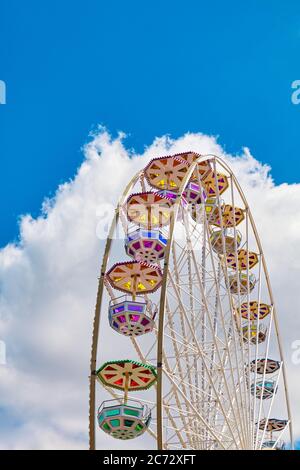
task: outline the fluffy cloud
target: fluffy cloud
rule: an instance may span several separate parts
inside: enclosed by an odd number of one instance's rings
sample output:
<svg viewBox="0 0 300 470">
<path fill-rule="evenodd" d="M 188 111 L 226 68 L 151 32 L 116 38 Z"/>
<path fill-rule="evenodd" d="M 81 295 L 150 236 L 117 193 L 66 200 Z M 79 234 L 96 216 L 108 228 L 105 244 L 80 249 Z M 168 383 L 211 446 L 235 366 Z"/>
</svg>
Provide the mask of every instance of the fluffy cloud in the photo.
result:
<svg viewBox="0 0 300 470">
<path fill-rule="evenodd" d="M 7 364 L 0 367 L 0 449 L 54 449 L 78 449 L 87 447 L 88 386 L 89 360 L 92 320 L 98 275 L 104 243 L 96 234 L 106 221 L 100 218 L 102 205 L 115 205 L 120 192 L 133 174 L 155 156 L 180 152 L 187 150 L 218 154 L 227 160 L 237 175 L 252 209 L 265 251 L 278 308 L 288 365 L 290 390 L 297 434 L 300 435 L 300 415 L 296 404 L 300 397 L 300 386 L 297 379 L 300 367 L 292 364 L 292 342 L 300 338 L 300 303 L 298 292 L 300 269 L 300 185 L 275 185 L 269 173 L 269 167 L 256 161 L 245 148 L 240 156 L 226 155 L 214 137 L 198 134 L 187 134 L 175 141 L 167 137 L 157 138 L 140 156 L 125 148 L 123 134 L 113 140 L 105 130 L 101 129 L 84 149 L 84 160 L 73 180 L 59 187 L 53 199 L 44 201 L 40 217 L 34 219 L 29 215 L 23 216 L 20 225 L 20 239 L 18 244 L 9 244 L 0 251 L 0 337 L 7 344 Z M 113 444 L 103 436 L 103 444 L 107 448 Z"/>
</svg>

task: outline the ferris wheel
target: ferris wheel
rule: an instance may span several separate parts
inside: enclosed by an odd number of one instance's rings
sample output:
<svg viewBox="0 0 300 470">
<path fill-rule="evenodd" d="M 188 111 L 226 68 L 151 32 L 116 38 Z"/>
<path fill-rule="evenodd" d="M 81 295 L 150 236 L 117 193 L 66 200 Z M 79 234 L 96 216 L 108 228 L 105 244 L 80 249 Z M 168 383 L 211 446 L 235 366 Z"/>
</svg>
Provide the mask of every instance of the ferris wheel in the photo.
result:
<svg viewBox="0 0 300 470">
<path fill-rule="evenodd" d="M 217 156 L 187 152 L 154 159 L 131 180 L 119 201 L 106 243 L 99 282 L 93 331 L 90 380 L 90 449 L 95 449 L 102 433 L 119 440 L 139 439 L 139 447 L 143 448 L 220 450 L 239 449 L 285 449 L 285 439 L 293 446 L 292 429 L 286 375 L 275 307 L 264 255 L 250 209 L 236 178 L 226 163 Z"/>
</svg>

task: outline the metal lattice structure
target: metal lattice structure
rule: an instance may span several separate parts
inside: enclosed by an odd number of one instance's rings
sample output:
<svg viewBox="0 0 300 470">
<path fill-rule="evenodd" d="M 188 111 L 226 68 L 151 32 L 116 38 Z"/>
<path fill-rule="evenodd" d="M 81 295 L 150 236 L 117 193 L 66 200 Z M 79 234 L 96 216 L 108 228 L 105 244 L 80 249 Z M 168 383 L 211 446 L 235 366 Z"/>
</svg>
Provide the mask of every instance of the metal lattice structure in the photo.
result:
<svg viewBox="0 0 300 470">
<path fill-rule="evenodd" d="M 263 251 L 249 206 L 236 178 L 226 163 L 217 156 L 186 153 L 154 159 L 132 179 L 120 199 L 106 244 L 99 283 L 94 323 L 90 383 L 90 449 L 96 449 L 96 396 L 114 398 L 113 402 L 102 403 L 98 415 L 99 427 L 117 439 L 143 439 L 146 431 L 158 449 L 283 449 L 282 435 L 292 443 L 292 428 L 285 369 L 275 306 Z M 118 360 L 109 362 L 105 352 L 118 351 Z M 135 419 L 126 419 L 126 413 L 135 413 Z M 139 360 L 133 371 L 127 367 Z M 136 370 L 143 372 L 134 380 Z M 129 393 L 131 408 L 127 404 Z"/>
</svg>

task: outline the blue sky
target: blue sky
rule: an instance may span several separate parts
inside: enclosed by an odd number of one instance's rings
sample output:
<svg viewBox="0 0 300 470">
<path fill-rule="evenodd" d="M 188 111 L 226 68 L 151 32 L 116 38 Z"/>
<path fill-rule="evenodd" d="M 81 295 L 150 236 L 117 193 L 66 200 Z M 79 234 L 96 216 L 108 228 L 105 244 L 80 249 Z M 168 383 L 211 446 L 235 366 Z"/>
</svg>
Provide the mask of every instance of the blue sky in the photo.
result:
<svg viewBox="0 0 300 470">
<path fill-rule="evenodd" d="M 119 129 L 128 133 L 127 145 L 141 150 L 157 136 L 169 133 L 175 138 L 187 131 L 198 131 L 219 136 L 219 141 L 230 153 L 240 152 L 242 146 L 249 146 L 256 159 L 270 164 L 276 183 L 299 181 L 300 107 L 291 104 L 291 83 L 300 77 L 300 2 L 295 0 L 284 3 L 276 0 L 228 1 L 208 1 L 190 0 L 186 2 L 172 0 L 144 2 L 134 0 L 105 2 L 97 0 L 75 1 L 29 1 L 3 0 L 1 4 L 0 53 L 0 78 L 7 84 L 7 104 L 0 107 L 0 140 L 1 170 L 0 177 L 1 217 L 0 246 L 17 237 L 17 217 L 23 213 L 38 214 L 44 196 L 53 194 L 58 184 L 71 178 L 82 159 L 81 147 L 87 140 L 89 132 L 101 122 L 115 135 Z"/>
</svg>

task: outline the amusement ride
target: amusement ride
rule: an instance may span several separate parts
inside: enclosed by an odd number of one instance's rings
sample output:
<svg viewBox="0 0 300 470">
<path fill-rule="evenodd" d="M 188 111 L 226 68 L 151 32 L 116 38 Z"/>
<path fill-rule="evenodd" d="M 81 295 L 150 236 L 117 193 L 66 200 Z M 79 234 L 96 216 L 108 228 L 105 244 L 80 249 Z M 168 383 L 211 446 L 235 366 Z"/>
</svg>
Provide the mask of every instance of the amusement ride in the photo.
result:
<svg viewBox="0 0 300 470">
<path fill-rule="evenodd" d="M 249 206 L 236 177 L 223 159 L 213 155 L 201 155 L 191 151 L 152 159 L 129 183 L 118 203 L 106 243 L 99 281 L 93 329 L 90 378 L 89 428 L 90 450 L 96 449 L 99 433 L 106 433 L 112 439 L 126 440 L 139 439 L 139 447 L 154 446 L 158 449 L 229 450 L 239 449 L 262 450 L 283 450 L 287 440 L 292 447 L 293 437 L 285 367 L 275 305 L 263 251 Z"/>
</svg>

